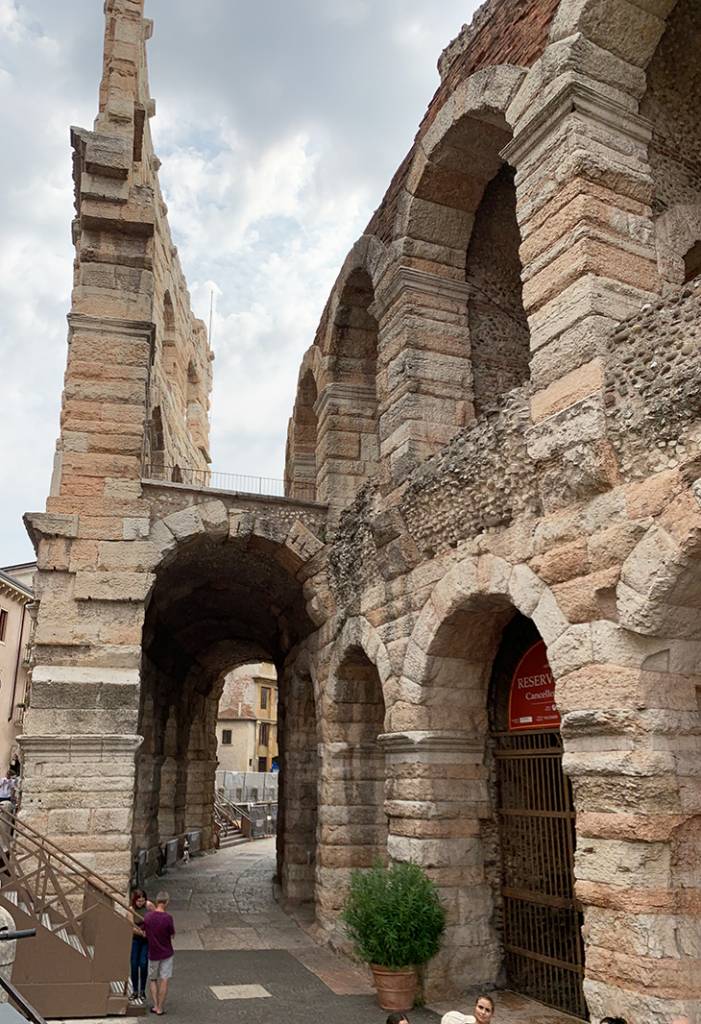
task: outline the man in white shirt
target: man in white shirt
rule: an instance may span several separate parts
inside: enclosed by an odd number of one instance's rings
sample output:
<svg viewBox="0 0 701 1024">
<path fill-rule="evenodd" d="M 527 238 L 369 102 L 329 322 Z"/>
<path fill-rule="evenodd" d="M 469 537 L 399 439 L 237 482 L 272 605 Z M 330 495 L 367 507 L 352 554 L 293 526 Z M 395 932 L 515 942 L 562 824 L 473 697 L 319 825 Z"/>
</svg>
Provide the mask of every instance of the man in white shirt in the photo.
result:
<svg viewBox="0 0 701 1024">
<path fill-rule="evenodd" d="M 16 780 L 12 772 L 8 769 L 4 778 L 0 780 L 0 802 L 7 801 L 11 801 L 14 799 L 16 784 Z"/>
</svg>

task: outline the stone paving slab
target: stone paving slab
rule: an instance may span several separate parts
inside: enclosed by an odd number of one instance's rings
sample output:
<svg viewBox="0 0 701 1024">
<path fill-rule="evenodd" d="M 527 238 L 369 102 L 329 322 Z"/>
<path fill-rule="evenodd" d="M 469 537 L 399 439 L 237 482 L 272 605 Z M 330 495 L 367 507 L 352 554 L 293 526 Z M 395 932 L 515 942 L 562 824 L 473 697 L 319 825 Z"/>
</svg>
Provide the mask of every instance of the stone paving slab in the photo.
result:
<svg viewBox="0 0 701 1024">
<path fill-rule="evenodd" d="M 293 918 L 273 899 L 274 840 L 263 840 L 249 847 L 234 847 L 178 867 L 149 886 L 150 895 L 163 888 L 171 894 L 171 907 L 176 924 L 175 969 L 167 1009 L 169 1016 L 189 1024 L 264 1024 L 303 1024 L 327 1020 L 337 1024 L 384 1024 L 387 1014 L 378 1008 L 368 970 L 315 943 L 306 930 L 305 908 L 295 908 Z M 497 1024 L 576 1024 L 574 1019 L 512 993 L 496 992 Z M 471 1013 L 474 1000 L 466 999 L 410 1011 L 411 1024 L 436 1024 L 442 1014 L 453 1008 Z"/>
<path fill-rule="evenodd" d="M 344 961 L 330 951 L 320 947 L 308 946 L 293 953 L 294 957 L 304 966 L 313 973 L 336 995 L 375 995 L 372 982 L 365 972 Z"/>
</svg>

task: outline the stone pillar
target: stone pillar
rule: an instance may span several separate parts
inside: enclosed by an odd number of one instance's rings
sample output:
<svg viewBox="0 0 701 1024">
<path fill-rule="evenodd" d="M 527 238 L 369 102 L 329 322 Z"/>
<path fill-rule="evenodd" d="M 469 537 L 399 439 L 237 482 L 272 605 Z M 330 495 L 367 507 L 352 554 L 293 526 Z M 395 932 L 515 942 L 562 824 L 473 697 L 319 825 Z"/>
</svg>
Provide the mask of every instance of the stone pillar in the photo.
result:
<svg viewBox="0 0 701 1024">
<path fill-rule="evenodd" d="M 351 871 L 355 868 L 370 868 L 378 859 L 384 862 L 387 858 L 387 822 L 383 799 L 385 776 L 385 759 L 381 745 L 377 742 L 327 742 L 320 745 L 320 776 L 318 826 L 318 848 L 316 874 L 316 898 L 317 920 L 323 929 L 334 932 L 338 927 L 338 916 L 347 895 Z M 338 939 L 342 941 L 342 934 L 337 931 Z"/>
<path fill-rule="evenodd" d="M 467 311 L 469 289 L 466 282 L 401 266 L 386 276 L 378 291 L 373 310 L 379 322 L 378 393 L 383 396 L 380 406 L 380 449 L 383 460 L 388 460 L 393 481 L 400 482 L 423 460 L 437 451 L 467 422 L 474 418 Z"/>
<path fill-rule="evenodd" d="M 135 735 L 83 735 L 74 733 L 62 735 L 26 735 L 19 738 L 23 775 L 21 818 L 34 828 L 50 836 L 51 840 L 120 890 L 127 893 L 132 867 L 132 826 L 135 772 L 135 754 L 142 738 Z"/>
<path fill-rule="evenodd" d="M 176 714 L 176 710 L 171 706 L 165 727 L 159 777 L 158 794 L 158 832 L 159 842 L 166 840 L 177 834 L 179 830 L 177 822 L 177 799 L 178 779 L 180 767 L 180 753 L 178 749 L 178 734 Z"/>
<path fill-rule="evenodd" d="M 325 387 L 316 404 L 318 423 L 317 458 L 317 500 L 328 504 L 332 510 L 341 510 L 349 505 L 362 485 L 374 472 L 379 460 L 379 445 L 377 429 L 377 404 L 374 384 L 335 382 Z"/>
<path fill-rule="evenodd" d="M 632 111 L 632 97 L 602 95 L 600 83 L 562 75 L 560 88 L 547 91 L 547 100 L 538 105 L 525 87 L 508 113 L 516 122 L 514 137 L 501 154 L 516 169 L 517 213 L 522 241 L 523 299 L 531 336 L 532 422 L 528 452 L 539 468 L 544 502 L 549 508 L 607 488 L 616 480 L 616 463 L 606 439 L 603 397 L 604 375 L 604 342 L 615 326 L 660 292 L 651 212 L 652 186 L 647 155 L 651 126 Z"/>
<path fill-rule="evenodd" d="M 465 732 L 444 730 L 384 734 L 381 738 L 387 762 L 387 797 L 384 808 L 389 818 L 388 855 L 394 860 L 418 863 L 438 885 L 447 916 L 447 927 L 440 952 L 424 969 L 424 995 L 436 997 L 477 987 L 494 987 L 501 965 L 501 950 L 495 927 L 494 880 L 489 878 L 485 863 L 484 831 L 495 821 L 487 789 L 483 736 L 478 739 Z"/>
<path fill-rule="evenodd" d="M 701 976 L 701 782 L 698 751 L 700 724 L 699 705 L 698 644 L 679 642 L 641 659 L 639 650 L 661 645 L 622 631 L 608 622 L 593 626 L 595 652 L 602 660 L 557 678 L 558 703 L 563 709 L 564 768 L 573 784 L 577 816 L 576 893 L 584 906 L 585 994 L 593 1019 L 610 1013 L 635 1021 L 671 1020 L 677 1016 L 696 1021 L 701 1010 L 698 981 Z M 603 659 L 605 652 L 622 654 L 627 649 L 628 664 Z"/>
<path fill-rule="evenodd" d="M 202 849 L 206 850 L 211 848 L 213 844 L 213 807 L 216 772 L 218 764 L 217 759 L 201 757 L 187 762 L 187 778 L 185 820 L 185 829 L 198 828 L 202 829 Z"/>
<path fill-rule="evenodd" d="M 317 851 L 317 812 L 319 777 L 319 763 L 316 714 L 312 680 L 307 676 L 299 677 L 291 673 L 283 679 L 278 717 L 279 745 L 281 761 L 278 819 L 279 870 L 283 894 L 286 899 L 300 902 L 313 900 Z"/>
</svg>

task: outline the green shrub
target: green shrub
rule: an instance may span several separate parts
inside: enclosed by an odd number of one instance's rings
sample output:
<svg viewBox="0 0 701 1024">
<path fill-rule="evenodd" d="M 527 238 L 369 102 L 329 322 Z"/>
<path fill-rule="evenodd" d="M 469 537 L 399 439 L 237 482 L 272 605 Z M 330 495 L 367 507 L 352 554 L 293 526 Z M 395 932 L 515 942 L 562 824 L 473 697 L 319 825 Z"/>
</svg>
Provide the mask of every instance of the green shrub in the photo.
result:
<svg viewBox="0 0 701 1024">
<path fill-rule="evenodd" d="M 341 915 L 355 944 L 358 955 L 366 962 L 397 969 L 423 964 L 436 955 L 445 926 L 445 913 L 440 903 L 437 888 L 418 865 L 406 863 L 396 863 L 387 868 L 378 864 L 368 871 L 352 871 L 350 891 Z"/>
</svg>

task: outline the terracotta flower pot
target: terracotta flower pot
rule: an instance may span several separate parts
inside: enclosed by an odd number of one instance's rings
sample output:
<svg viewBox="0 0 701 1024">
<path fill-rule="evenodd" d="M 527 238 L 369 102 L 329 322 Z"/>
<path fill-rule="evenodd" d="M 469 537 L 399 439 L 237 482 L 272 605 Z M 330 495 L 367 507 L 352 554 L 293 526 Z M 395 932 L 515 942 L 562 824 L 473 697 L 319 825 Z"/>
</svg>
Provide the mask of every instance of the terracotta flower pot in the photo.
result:
<svg viewBox="0 0 701 1024">
<path fill-rule="evenodd" d="M 390 1011 L 407 1011 L 413 1008 L 417 987 L 418 977 L 415 968 L 407 968 L 395 970 L 377 965 L 371 964 L 370 968 L 372 972 L 377 994 L 378 1003 L 382 1009 Z"/>
</svg>

